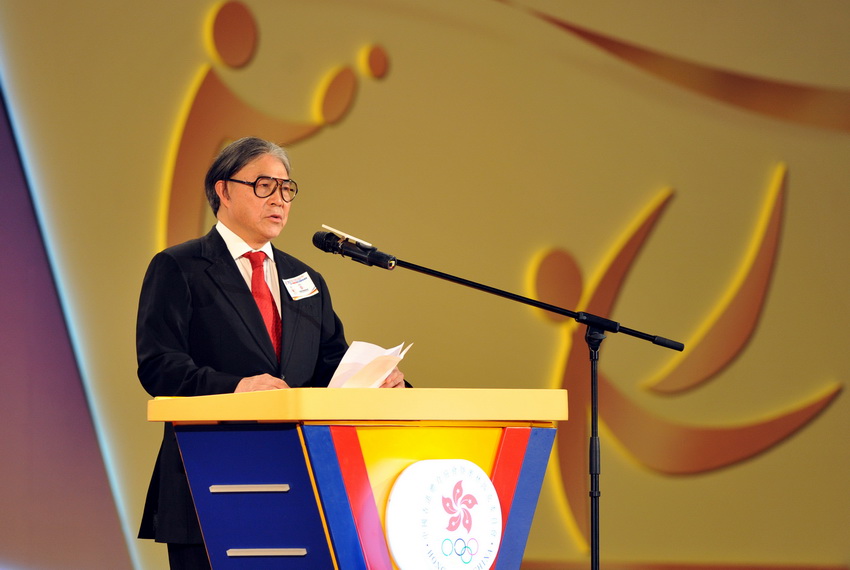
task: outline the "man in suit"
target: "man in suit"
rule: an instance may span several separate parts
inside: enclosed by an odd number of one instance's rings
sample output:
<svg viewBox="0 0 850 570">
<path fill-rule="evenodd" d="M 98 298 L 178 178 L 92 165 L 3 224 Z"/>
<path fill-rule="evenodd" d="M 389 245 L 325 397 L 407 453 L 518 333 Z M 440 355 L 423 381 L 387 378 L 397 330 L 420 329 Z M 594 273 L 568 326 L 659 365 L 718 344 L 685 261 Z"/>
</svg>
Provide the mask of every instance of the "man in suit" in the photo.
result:
<svg viewBox="0 0 850 570">
<path fill-rule="evenodd" d="M 190 396 L 311 386 L 327 386 L 347 347 L 341 322 L 333 310 L 329 293 L 322 276 L 300 261 L 270 245 L 286 224 L 298 185 L 289 177 L 290 165 L 286 152 L 275 144 L 256 138 L 243 138 L 226 147 L 212 163 L 205 180 L 205 193 L 218 221 L 206 236 L 168 248 L 154 256 L 142 284 L 137 323 L 138 378 L 151 396 Z M 167 543 L 171 568 L 210 568 L 172 425 L 167 424 L 149 489 L 139 536 Z M 403 373 L 394 369 L 383 387 L 404 387 Z"/>
</svg>

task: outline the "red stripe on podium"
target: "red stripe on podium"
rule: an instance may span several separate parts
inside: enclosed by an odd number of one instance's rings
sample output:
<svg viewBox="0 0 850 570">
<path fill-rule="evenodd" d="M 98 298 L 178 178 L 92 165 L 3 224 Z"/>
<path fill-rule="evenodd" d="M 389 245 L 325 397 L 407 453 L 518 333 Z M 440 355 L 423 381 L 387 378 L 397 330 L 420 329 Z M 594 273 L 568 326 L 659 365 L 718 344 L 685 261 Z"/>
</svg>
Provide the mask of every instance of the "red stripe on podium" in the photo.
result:
<svg viewBox="0 0 850 570">
<path fill-rule="evenodd" d="M 336 451 L 341 473 L 349 500 L 357 532 L 367 565 L 370 570 L 392 570 L 388 547 L 366 467 L 356 428 L 352 426 L 331 426 L 330 431 Z"/>
<path fill-rule="evenodd" d="M 499 498 L 502 516 L 502 532 L 500 553 L 505 546 L 505 528 L 509 519 L 515 493 L 525 458 L 531 432 L 531 428 L 517 427 L 508 427 L 504 430 L 494 464 L 491 480 Z M 498 561 L 498 553 L 492 567 L 497 567 Z"/>
<path fill-rule="evenodd" d="M 502 519 L 502 531 L 504 532 L 510 513 L 517 484 L 524 461 L 530 435 L 532 428 L 520 427 L 507 427 L 504 431 L 495 460 L 491 480 L 496 490 L 501 505 Z"/>
</svg>

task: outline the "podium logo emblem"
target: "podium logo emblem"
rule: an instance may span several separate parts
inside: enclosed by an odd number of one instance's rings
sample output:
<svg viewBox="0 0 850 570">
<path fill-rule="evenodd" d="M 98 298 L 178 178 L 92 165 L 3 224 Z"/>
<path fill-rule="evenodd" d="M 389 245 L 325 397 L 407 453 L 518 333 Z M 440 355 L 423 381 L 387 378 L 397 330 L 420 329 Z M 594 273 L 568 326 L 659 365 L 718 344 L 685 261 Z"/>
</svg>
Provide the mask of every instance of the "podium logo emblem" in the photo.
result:
<svg viewBox="0 0 850 570">
<path fill-rule="evenodd" d="M 443 506 L 444 510 L 451 515 L 447 529 L 451 531 L 457 530 L 461 524 L 469 532 L 471 532 L 472 520 L 471 509 L 477 505 L 478 501 L 472 494 L 463 494 L 463 480 L 458 480 L 454 487 L 451 498 L 447 497 L 442 497 Z"/>
<path fill-rule="evenodd" d="M 395 562 L 401 570 L 432 569 L 443 570 L 466 569 L 485 570 L 490 568 L 495 561 L 501 539 L 502 524 L 501 509 L 496 491 L 486 473 L 474 463 L 460 459 L 424 460 L 410 465 L 398 477 L 390 492 L 386 511 L 385 524 L 389 548 Z"/>
</svg>

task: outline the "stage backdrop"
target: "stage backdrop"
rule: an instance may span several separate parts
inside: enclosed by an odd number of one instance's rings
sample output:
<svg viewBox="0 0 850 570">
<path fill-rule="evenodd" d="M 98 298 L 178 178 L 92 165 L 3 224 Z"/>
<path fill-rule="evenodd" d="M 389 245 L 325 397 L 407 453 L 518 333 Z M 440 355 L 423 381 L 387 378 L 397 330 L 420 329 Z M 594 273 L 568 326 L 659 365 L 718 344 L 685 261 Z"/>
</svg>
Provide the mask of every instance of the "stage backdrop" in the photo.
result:
<svg viewBox="0 0 850 570">
<path fill-rule="evenodd" d="M 0 486 L 0 568 L 56 568 L 162 568 L 163 548 L 134 539 L 162 427 L 145 422 L 146 396 L 135 376 L 134 329 L 139 285 L 150 257 L 164 246 L 205 233 L 213 221 L 201 198 L 204 169 L 221 145 L 243 135 L 260 135 L 288 146 L 300 192 L 278 245 L 324 273 L 350 339 L 389 345 L 414 342 L 402 368 L 417 387 L 568 388 L 571 420 L 560 429 L 524 560 L 528 569 L 586 567 L 588 558 L 587 481 L 588 363 L 581 329 L 572 321 L 408 271 L 369 268 L 317 251 L 309 240 L 323 223 L 361 237 L 402 259 L 572 309 L 594 312 L 632 328 L 686 342 L 681 355 L 622 334 L 609 334 L 601 349 L 601 553 L 606 568 L 847 568 L 850 563 L 850 449 L 843 440 L 850 427 L 847 291 L 850 200 L 850 6 L 839 0 L 764 2 L 711 1 L 383 0 L 120 2 L 97 0 L 60 3 L 0 1 L 0 83 L 8 121 L 2 132 L 3 251 Z"/>
</svg>

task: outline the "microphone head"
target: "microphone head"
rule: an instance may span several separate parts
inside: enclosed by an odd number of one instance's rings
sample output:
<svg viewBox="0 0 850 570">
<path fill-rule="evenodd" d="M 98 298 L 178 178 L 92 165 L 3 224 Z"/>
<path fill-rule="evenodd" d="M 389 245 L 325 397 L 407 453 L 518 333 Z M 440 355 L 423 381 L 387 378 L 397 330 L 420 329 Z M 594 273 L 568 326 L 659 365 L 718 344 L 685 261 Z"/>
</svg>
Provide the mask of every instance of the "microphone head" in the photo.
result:
<svg viewBox="0 0 850 570">
<path fill-rule="evenodd" d="M 332 232 L 319 231 L 314 234 L 312 241 L 314 246 L 323 251 L 343 256 L 368 266 L 376 265 L 386 269 L 393 269 L 396 265 L 396 259 L 392 256 L 379 251 L 373 246 L 367 246 L 353 242 L 348 238 L 344 238 Z"/>
<path fill-rule="evenodd" d="M 312 242 L 315 247 L 326 252 L 335 253 L 339 253 L 339 237 L 330 232 L 321 231 L 317 231 L 312 238 Z"/>
</svg>

